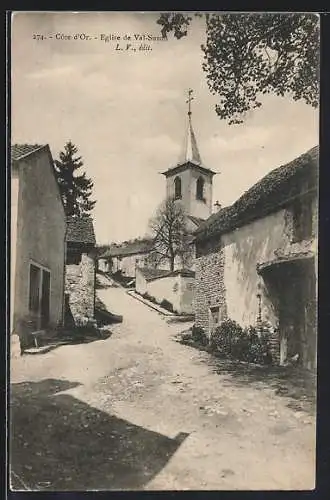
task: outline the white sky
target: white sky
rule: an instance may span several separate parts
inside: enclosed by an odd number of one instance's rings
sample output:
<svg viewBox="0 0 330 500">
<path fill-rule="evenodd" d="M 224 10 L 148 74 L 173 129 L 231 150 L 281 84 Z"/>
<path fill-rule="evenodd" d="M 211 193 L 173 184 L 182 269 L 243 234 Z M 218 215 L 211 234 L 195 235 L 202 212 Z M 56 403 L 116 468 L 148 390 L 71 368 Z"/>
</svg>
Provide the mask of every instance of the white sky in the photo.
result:
<svg viewBox="0 0 330 500">
<path fill-rule="evenodd" d="M 12 47 L 12 142 L 49 144 L 54 158 L 69 139 L 77 145 L 83 158 L 86 172 L 94 181 L 94 198 L 98 200 L 94 212 L 95 230 L 98 243 L 123 240 L 145 235 L 148 220 L 165 195 L 165 178 L 158 173 L 176 164 L 182 147 L 186 120 L 186 91 L 190 86 L 195 92 L 192 119 L 201 156 L 205 166 L 221 173 L 214 177 L 213 201 L 219 200 L 223 205 L 230 204 L 254 183 L 272 169 L 291 160 L 318 143 L 318 111 L 302 103 L 272 96 L 265 97 L 263 108 L 249 113 L 244 124 L 231 126 L 217 117 L 214 107 L 217 99 L 210 94 L 202 68 L 203 53 L 200 48 L 205 36 L 205 28 L 202 20 L 196 20 L 188 37 L 178 40 L 171 36 L 167 42 L 152 42 L 152 51 L 115 51 L 116 42 L 105 43 L 99 39 L 102 33 L 119 35 L 145 33 L 159 36 L 158 13 L 81 13 L 16 13 L 13 20 Z M 99 38 L 88 41 L 61 40 L 33 40 L 33 34 L 56 35 L 56 33 L 72 34 L 85 33 Z M 121 46 L 125 48 L 127 42 L 120 41 Z M 137 49 L 141 43 L 134 42 Z"/>
</svg>

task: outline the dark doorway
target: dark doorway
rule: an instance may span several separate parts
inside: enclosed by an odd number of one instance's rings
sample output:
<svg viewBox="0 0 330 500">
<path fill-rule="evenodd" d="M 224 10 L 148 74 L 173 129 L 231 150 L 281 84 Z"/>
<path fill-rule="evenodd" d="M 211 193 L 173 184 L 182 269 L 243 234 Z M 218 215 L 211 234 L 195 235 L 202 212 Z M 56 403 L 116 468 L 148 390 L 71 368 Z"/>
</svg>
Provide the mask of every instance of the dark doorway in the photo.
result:
<svg viewBox="0 0 330 500">
<path fill-rule="evenodd" d="M 316 278 L 313 258 L 306 258 L 279 262 L 275 263 L 263 270 L 262 274 L 266 284 L 273 296 L 273 301 L 278 313 L 279 323 L 281 359 L 281 364 L 293 361 L 299 365 L 309 368 L 314 368 L 316 364 Z"/>
<path fill-rule="evenodd" d="M 29 293 L 29 308 L 32 313 L 38 314 L 39 310 L 40 290 L 40 272 L 41 272 L 40 268 L 32 264 L 30 266 L 30 270 Z"/>
<path fill-rule="evenodd" d="M 43 270 L 42 285 L 41 308 L 41 328 L 45 328 L 47 327 L 49 323 L 50 311 L 50 272 Z"/>
</svg>

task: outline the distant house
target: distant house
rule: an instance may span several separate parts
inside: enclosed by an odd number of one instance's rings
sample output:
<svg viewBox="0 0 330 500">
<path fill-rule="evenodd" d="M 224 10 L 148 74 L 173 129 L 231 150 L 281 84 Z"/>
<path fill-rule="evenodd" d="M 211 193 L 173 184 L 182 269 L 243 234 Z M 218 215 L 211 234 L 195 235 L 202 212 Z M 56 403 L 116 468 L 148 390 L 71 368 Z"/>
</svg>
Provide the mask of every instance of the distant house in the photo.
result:
<svg viewBox="0 0 330 500">
<path fill-rule="evenodd" d="M 296 356 L 304 367 L 313 368 L 316 364 L 316 287 L 317 265 L 317 197 L 318 151 L 317 146 L 291 162 L 272 171 L 252 187 L 233 204 L 220 210 L 201 225 L 196 234 L 196 292 L 194 304 L 197 325 L 205 329 L 208 334 L 226 318 L 233 319 L 243 326 L 254 325 L 259 321 L 269 321 L 274 349 L 274 356 L 281 365 Z"/>
<path fill-rule="evenodd" d="M 109 255 L 108 256 L 107 252 L 108 251 L 104 252 L 97 258 L 97 270 L 101 272 L 107 273 L 111 272 L 111 259 Z"/>
<path fill-rule="evenodd" d="M 112 273 L 121 272 L 122 275 L 126 277 L 135 277 L 135 271 L 137 266 L 147 266 L 150 262 L 150 255 L 152 252 L 154 244 L 152 239 L 148 239 L 138 239 L 117 244 L 110 245 L 109 249 L 98 258 L 99 262 L 100 270 L 105 270 Z"/>
<path fill-rule="evenodd" d="M 88 217 L 67 217 L 67 228 L 66 241 L 67 245 L 65 279 L 66 311 L 66 317 L 67 321 L 71 320 L 78 324 L 83 321 L 93 320 L 95 309 L 95 246 L 96 242 L 92 220 Z"/>
<path fill-rule="evenodd" d="M 173 305 L 173 311 L 182 314 L 191 314 L 193 311 L 192 306 L 194 290 L 195 274 L 193 271 L 186 269 L 177 270 L 172 272 L 160 269 L 140 268 L 136 268 L 136 281 L 135 288 L 138 293 L 142 295 L 147 294 L 152 297 L 160 304 L 165 300 Z"/>
<path fill-rule="evenodd" d="M 65 245 L 65 235 L 66 225 L 65 214 L 53 167 L 53 159 L 48 145 L 13 145 L 11 149 L 11 297 L 10 328 L 16 348 L 18 337 L 23 348 L 32 341 L 31 332 L 36 330 L 56 327 L 62 324 L 63 320 Z"/>
</svg>

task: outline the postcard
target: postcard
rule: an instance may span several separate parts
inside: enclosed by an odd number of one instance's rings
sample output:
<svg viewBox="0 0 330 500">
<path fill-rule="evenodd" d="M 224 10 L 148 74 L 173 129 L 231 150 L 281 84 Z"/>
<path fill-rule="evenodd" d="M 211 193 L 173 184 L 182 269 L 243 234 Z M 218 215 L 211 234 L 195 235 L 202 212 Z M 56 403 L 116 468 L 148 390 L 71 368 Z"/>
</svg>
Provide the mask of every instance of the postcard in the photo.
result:
<svg viewBox="0 0 330 500">
<path fill-rule="evenodd" d="M 9 464 L 11 491 L 49 491 L 314 490 L 316 457 L 317 284 L 319 116 L 319 15 L 310 13 L 232 12 L 108 12 L 20 11 L 10 13 L 10 65 L 11 127 L 9 167 L 11 175 L 10 336 L 10 381 Z"/>
</svg>

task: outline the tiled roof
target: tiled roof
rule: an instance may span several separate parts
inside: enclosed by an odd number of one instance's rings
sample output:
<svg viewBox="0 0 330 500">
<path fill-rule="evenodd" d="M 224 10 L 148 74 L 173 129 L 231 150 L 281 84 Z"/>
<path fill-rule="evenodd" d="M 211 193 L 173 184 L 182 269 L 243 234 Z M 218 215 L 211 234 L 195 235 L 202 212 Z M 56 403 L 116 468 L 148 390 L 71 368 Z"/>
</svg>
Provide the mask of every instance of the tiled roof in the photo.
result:
<svg viewBox="0 0 330 500">
<path fill-rule="evenodd" d="M 126 256 L 130 255 L 148 253 L 153 249 L 154 243 L 153 239 L 139 239 L 135 240 L 126 242 L 116 245 L 110 245 L 109 249 L 104 252 L 100 257 L 102 258 L 120 256 Z"/>
<path fill-rule="evenodd" d="M 67 228 L 66 241 L 72 243 L 96 244 L 96 242 L 93 224 L 92 219 L 88 217 L 67 217 Z"/>
<path fill-rule="evenodd" d="M 161 278 L 166 277 L 175 276 L 179 275 L 187 277 L 194 277 L 195 275 L 194 271 L 192 271 L 188 269 L 181 269 L 173 271 L 166 270 L 160 269 L 149 268 L 145 267 L 141 268 L 139 266 L 138 270 L 142 273 L 146 280 L 146 281 L 150 281 Z"/>
<path fill-rule="evenodd" d="M 201 240 L 233 230 L 239 227 L 276 210 L 280 207 L 285 205 L 288 201 L 301 193 L 301 188 L 304 183 L 307 183 L 309 189 L 315 190 L 317 187 L 317 170 L 318 164 L 319 148 L 316 146 L 294 160 L 273 170 L 254 185 L 247 191 L 231 206 L 225 207 L 209 217 L 195 232 L 196 240 Z"/>
<path fill-rule="evenodd" d="M 143 275 L 147 281 L 153 280 L 159 278 L 167 276 L 170 274 L 170 270 L 157 269 L 144 267 L 142 268 L 138 267 L 139 270 Z"/>
<path fill-rule="evenodd" d="M 189 269 L 179 269 L 174 271 L 170 274 L 173 276 L 178 275 L 186 277 L 195 277 L 195 272 Z"/>
<path fill-rule="evenodd" d="M 28 144 L 15 144 L 11 146 L 11 159 L 12 161 L 16 161 L 20 160 L 29 155 L 47 146 L 43 145 L 40 145 L 36 144 L 32 145 Z"/>
</svg>

